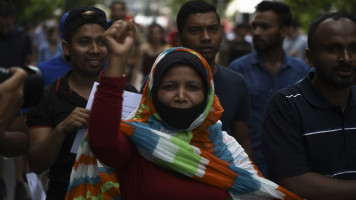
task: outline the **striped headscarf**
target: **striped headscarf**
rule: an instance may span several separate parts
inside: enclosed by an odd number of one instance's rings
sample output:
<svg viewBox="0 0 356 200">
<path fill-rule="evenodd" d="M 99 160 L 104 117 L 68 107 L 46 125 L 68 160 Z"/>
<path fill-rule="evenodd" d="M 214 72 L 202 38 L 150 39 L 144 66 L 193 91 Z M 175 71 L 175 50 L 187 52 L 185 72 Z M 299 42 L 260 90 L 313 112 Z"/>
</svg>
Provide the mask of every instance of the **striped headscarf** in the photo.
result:
<svg viewBox="0 0 356 200">
<path fill-rule="evenodd" d="M 222 125 L 219 119 L 223 111 L 218 99 L 214 92 L 214 84 L 212 75 L 209 65 L 202 56 L 193 50 L 181 47 L 175 47 L 167 50 L 160 54 L 156 60 L 146 83 L 139 107 L 127 120 L 121 121 L 120 128 L 120 132 L 128 136 L 136 146 L 143 157 L 159 165 L 170 169 L 199 181 L 224 189 L 229 192 L 232 199 L 302 199 L 274 183 L 262 177 L 243 149 L 235 139 L 222 130 Z M 154 105 L 152 96 L 155 85 L 155 75 L 160 62 L 168 55 L 176 51 L 184 52 L 195 55 L 203 64 L 204 70 L 197 70 L 198 73 L 206 73 L 206 75 L 202 75 L 207 83 L 206 94 L 206 106 L 202 113 L 192 122 L 186 130 L 179 130 L 167 125 L 157 112 Z M 77 169 L 76 171 L 72 172 L 71 183 L 80 179 L 83 174 L 79 175 L 81 170 Z M 68 192 L 74 190 L 70 183 Z M 207 144 L 213 149 L 206 149 Z"/>
</svg>

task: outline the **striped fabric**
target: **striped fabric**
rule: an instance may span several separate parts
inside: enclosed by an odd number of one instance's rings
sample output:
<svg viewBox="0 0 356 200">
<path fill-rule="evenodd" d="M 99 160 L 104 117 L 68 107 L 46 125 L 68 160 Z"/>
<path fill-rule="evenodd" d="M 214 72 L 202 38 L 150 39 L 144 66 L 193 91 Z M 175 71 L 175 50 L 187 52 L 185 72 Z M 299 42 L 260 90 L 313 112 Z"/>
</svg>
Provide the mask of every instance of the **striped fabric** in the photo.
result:
<svg viewBox="0 0 356 200">
<path fill-rule="evenodd" d="M 302 199 L 274 183 L 262 177 L 247 155 L 237 141 L 226 133 L 222 131 L 219 119 L 223 111 L 221 107 L 218 99 L 214 94 L 214 88 L 212 76 L 209 66 L 205 60 L 197 53 L 189 49 L 179 47 L 169 49 L 162 53 L 155 62 L 143 93 L 139 108 L 137 110 L 130 119 L 121 122 L 120 128 L 120 132 L 128 136 L 133 143 L 137 146 L 141 155 L 145 158 L 159 165 L 176 171 L 199 181 L 224 189 L 228 191 L 232 199 Z M 208 76 L 208 91 L 207 106 L 203 113 L 194 121 L 186 131 L 174 131 L 175 129 L 168 130 L 153 106 L 151 92 L 156 65 L 166 55 L 174 51 L 185 51 L 194 54 L 201 60 L 205 67 Z M 95 167 L 96 164 L 100 164 L 91 153 L 85 139 L 80 148 L 80 152 L 84 149 L 85 153 L 79 152 L 73 169 L 68 190 L 67 199 L 117 199 L 119 194 L 116 190 L 118 185 L 112 184 L 117 182 L 111 169 L 106 167 L 100 166 Z M 103 185 L 109 185 L 108 189 L 117 192 L 114 196 L 110 197 L 105 196 L 107 189 L 103 189 Z M 100 179 L 104 176 L 99 172 L 101 168 L 106 170 L 110 180 Z M 204 148 L 207 143 L 213 146 L 213 151 Z M 87 188 L 87 191 L 77 189 L 79 188 Z"/>
<path fill-rule="evenodd" d="M 93 154 L 90 150 L 89 144 L 86 137 L 85 137 L 80 146 L 78 150 L 77 155 L 74 166 L 73 166 L 69 185 L 66 196 L 66 200 L 84 200 L 88 199 L 95 200 L 120 200 L 119 184 L 114 171 L 112 168 L 102 165 Z"/>
</svg>

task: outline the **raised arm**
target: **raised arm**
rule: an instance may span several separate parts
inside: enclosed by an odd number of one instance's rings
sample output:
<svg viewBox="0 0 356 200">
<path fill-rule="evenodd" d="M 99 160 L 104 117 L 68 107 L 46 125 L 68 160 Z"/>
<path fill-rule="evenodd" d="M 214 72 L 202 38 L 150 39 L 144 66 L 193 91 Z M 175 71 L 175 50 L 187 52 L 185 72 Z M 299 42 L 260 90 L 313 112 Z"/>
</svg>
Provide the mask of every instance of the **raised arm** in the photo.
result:
<svg viewBox="0 0 356 200">
<path fill-rule="evenodd" d="M 127 22 L 121 21 L 116 21 L 104 34 L 104 40 L 107 46 L 109 53 L 108 65 L 102 76 L 100 78 L 100 83 L 95 94 L 95 97 L 91 111 L 89 122 L 88 140 L 92 151 L 97 156 L 99 160 L 106 164 L 115 168 L 119 167 L 123 163 L 130 157 L 130 149 L 133 146 L 128 141 L 127 137 L 119 133 L 121 117 L 122 102 L 123 100 L 122 94 L 125 87 L 126 78 L 124 75 L 126 64 L 130 51 L 134 43 L 135 30 L 132 21 Z"/>
<path fill-rule="evenodd" d="M 119 77 L 123 75 L 125 70 L 127 60 L 134 44 L 135 30 L 134 25 L 132 20 L 127 22 L 120 20 L 114 22 L 110 28 L 104 33 L 104 40 L 109 52 L 108 64 L 106 69 L 104 72 L 104 76 L 109 77 Z"/>
</svg>

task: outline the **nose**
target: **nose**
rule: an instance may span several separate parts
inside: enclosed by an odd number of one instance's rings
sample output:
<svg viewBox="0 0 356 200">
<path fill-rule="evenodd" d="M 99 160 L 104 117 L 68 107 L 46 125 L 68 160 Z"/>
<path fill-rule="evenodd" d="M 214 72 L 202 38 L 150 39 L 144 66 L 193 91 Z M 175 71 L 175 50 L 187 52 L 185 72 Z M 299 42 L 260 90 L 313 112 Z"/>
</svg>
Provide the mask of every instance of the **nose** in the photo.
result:
<svg viewBox="0 0 356 200">
<path fill-rule="evenodd" d="M 204 29 L 202 32 L 202 36 L 201 37 L 202 41 L 206 41 L 210 40 L 210 35 L 208 31 L 209 30 Z"/>
<path fill-rule="evenodd" d="M 261 28 L 258 26 L 254 27 L 252 29 L 252 34 L 255 35 L 260 35 L 261 33 Z"/>
<path fill-rule="evenodd" d="M 92 42 L 91 48 L 91 52 L 96 54 L 100 52 L 99 44 L 96 42 Z"/>
<path fill-rule="evenodd" d="M 339 57 L 339 60 L 344 63 L 348 64 L 352 63 L 352 58 L 351 54 L 352 55 L 348 49 L 344 49 L 342 53 Z"/>
<path fill-rule="evenodd" d="M 175 101 L 180 102 L 184 102 L 186 100 L 185 91 L 183 87 L 181 87 L 177 89 L 175 97 Z"/>
</svg>

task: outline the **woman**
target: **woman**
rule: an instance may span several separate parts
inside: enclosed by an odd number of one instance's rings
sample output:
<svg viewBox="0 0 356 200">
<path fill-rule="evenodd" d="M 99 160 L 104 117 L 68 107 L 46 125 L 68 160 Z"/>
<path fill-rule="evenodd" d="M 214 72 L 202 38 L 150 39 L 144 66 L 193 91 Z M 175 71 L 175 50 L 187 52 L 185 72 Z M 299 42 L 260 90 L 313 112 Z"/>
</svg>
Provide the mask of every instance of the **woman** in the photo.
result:
<svg viewBox="0 0 356 200">
<path fill-rule="evenodd" d="M 298 197 L 275 184 L 259 176 L 246 154 L 234 138 L 221 131 L 221 125 L 218 121 L 223 111 L 214 92 L 212 76 L 209 66 L 202 56 L 192 50 L 185 48 L 172 48 L 165 51 L 157 58 L 146 84 L 139 107 L 130 119 L 121 121 L 122 94 L 126 79 L 123 75 L 127 50 L 132 45 L 133 31 L 132 24 L 118 21 L 103 35 L 110 52 L 108 65 L 101 78 L 95 97 L 90 117 L 88 139 L 91 149 L 101 162 L 113 168 L 120 184 L 121 199 L 228 199 L 229 195 L 234 199 L 241 199 L 254 196 L 258 199 L 264 198 L 299 199 Z"/>
<path fill-rule="evenodd" d="M 148 26 L 147 38 L 147 42 L 141 45 L 141 54 L 142 72 L 144 77 L 146 77 L 150 72 L 154 62 L 160 53 L 161 53 L 169 47 L 169 44 L 167 44 L 164 38 L 165 31 L 163 27 L 156 23 L 152 23 L 152 24 Z"/>
</svg>

